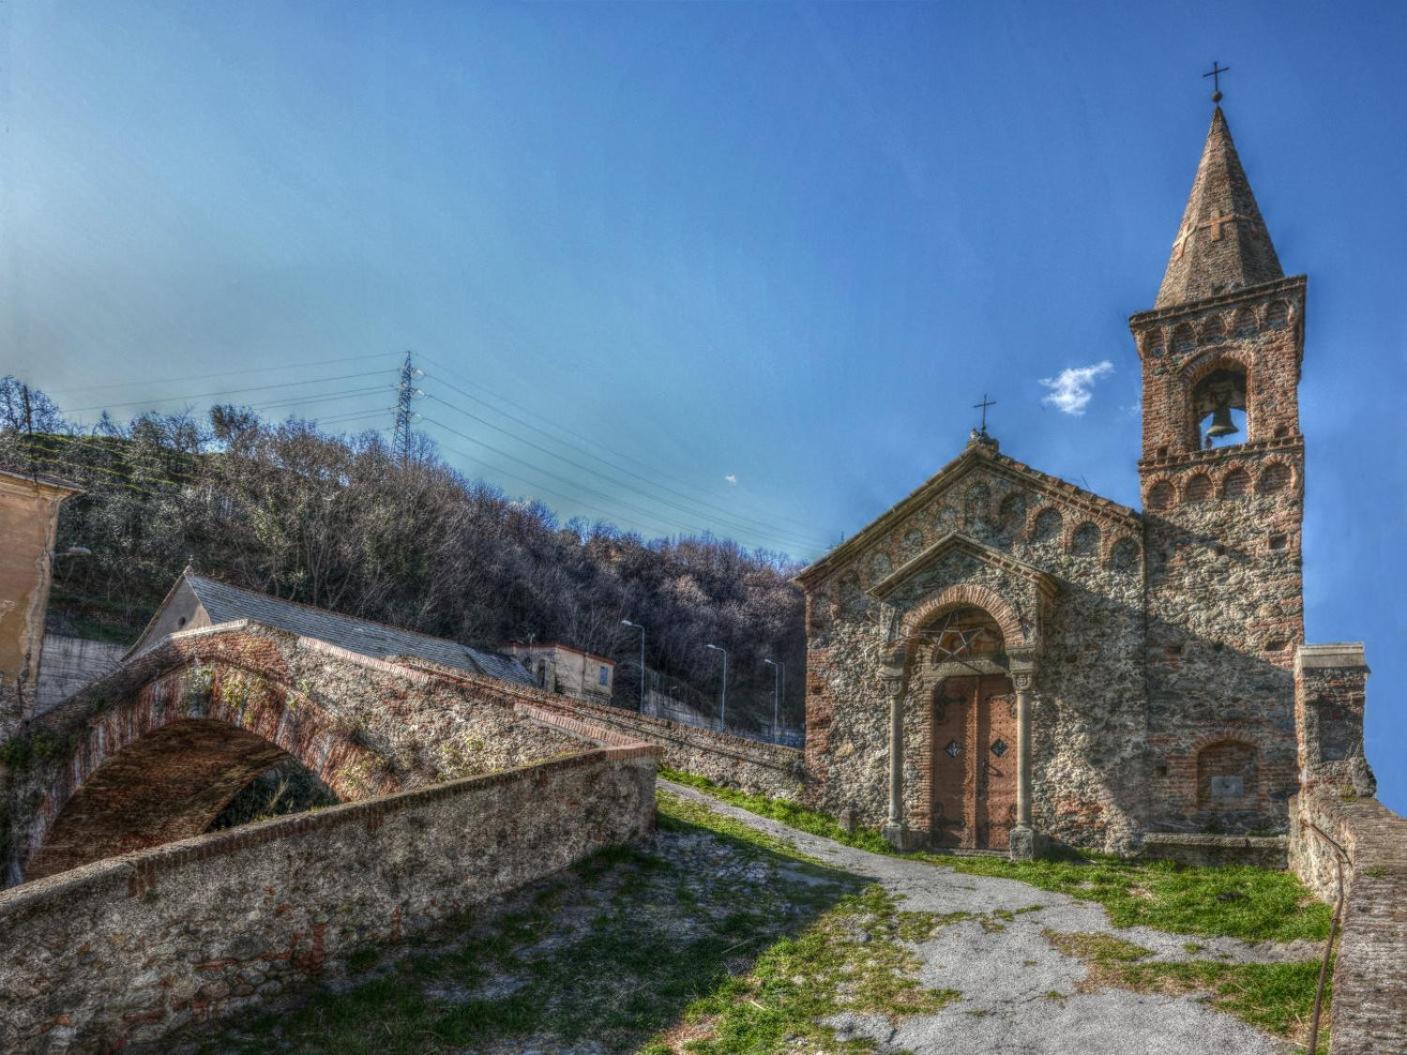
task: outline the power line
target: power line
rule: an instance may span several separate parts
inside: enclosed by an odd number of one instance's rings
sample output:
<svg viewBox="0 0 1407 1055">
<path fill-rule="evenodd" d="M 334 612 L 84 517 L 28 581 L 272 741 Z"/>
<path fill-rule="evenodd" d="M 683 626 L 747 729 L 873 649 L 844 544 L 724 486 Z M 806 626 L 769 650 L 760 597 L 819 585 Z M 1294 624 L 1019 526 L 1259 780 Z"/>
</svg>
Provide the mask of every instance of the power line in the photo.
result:
<svg viewBox="0 0 1407 1055">
<path fill-rule="evenodd" d="M 599 478 L 611 484 L 621 486 L 651 501 L 693 518 L 709 515 L 657 496 L 637 486 L 621 481 L 512 432 L 482 417 L 431 394 L 426 397 L 464 416 L 476 421 L 565 464 Z M 764 527 L 761 531 L 775 541 L 786 542 L 790 545 L 812 546 L 818 544 L 813 540 L 802 539 L 773 527 Z M 743 525 L 731 529 L 757 533 L 757 529 Z M 719 517 L 724 520 L 733 519 L 726 516 Z"/>
<path fill-rule="evenodd" d="M 162 379 L 172 383 L 196 380 L 204 380 L 222 377 L 247 375 L 255 368 L 261 373 L 323 365 L 363 361 L 383 357 L 394 353 L 385 351 L 366 355 L 341 357 L 311 361 L 295 362 L 278 365 L 253 368 L 247 366 L 240 369 L 207 374 L 195 375 Z M 71 393 L 104 390 L 150 384 L 146 379 L 138 381 L 122 381 L 86 386 L 59 389 L 60 392 Z"/>
<path fill-rule="evenodd" d="M 583 500 L 578 496 L 570 496 L 507 470 L 494 466 L 488 466 L 475 457 L 446 444 L 441 444 L 441 449 L 457 456 L 471 464 L 478 464 L 500 476 L 506 477 L 534 490 L 553 496 L 560 501 L 592 510 L 601 516 L 612 521 L 618 518 L 618 510 L 608 510 Z M 667 537 L 679 532 L 670 530 L 670 525 L 664 525 L 652 519 L 644 522 L 654 524 L 656 530 L 662 526 L 666 529 L 661 533 Z M 456 431 L 427 418 L 427 422 L 452 432 Z M 473 442 L 480 442 L 461 433 L 455 433 Z"/>
<path fill-rule="evenodd" d="M 653 475 L 651 482 L 666 481 L 682 488 L 693 489 L 696 485 L 665 474 L 656 467 L 631 454 L 613 449 L 609 446 L 550 420 L 505 396 L 489 389 L 478 382 L 469 382 L 464 376 L 438 360 L 422 355 L 422 359 L 447 371 L 467 384 L 473 383 L 487 395 L 541 422 L 549 428 L 617 457 L 634 463 Z M 539 432 L 566 446 L 576 447 L 553 436 L 547 429 L 522 420 L 470 392 L 465 391 L 439 375 L 434 375 L 449 388 L 505 416 Z M 785 516 L 775 516 L 775 520 L 809 531 L 814 526 L 807 521 Z M 585 454 L 625 472 L 631 471 L 591 452 L 583 450 Z M 686 495 L 679 496 L 700 504 L 708 505 Z M 670 489 L 658 483 L 665 491 Z"/>
<path fill-rule="evenodd" d="M 292 387 L 298 385 L 322 383 L 376 376 L 384 376 L 385 370 L 349 374 L 332 377 L 308 379 L 232 389 L 223 391 L 202 393 L 193 395 L 149 398 L 96 406 L 83 407 L 70 409 L 67 413 L 77 413 L 106 410 L 116 407 L 142 406 L 174 402 L 185 402 L 222 397 L 249 392 L 262 391 Z"/>
<path fill-rule="evenodd" d="M 583 448 L 553 437 L 550 432 L 510 413 L 484 399 L 456 386 L 439 375 L 431 375 L 454 391 L 535 432 L 569 449 L 574 450 L 609 467 L 668 493 L 699 508 L 688 512 L 692 515 L 716 516 L 734 525 L 733 530 L 748 532 L 760 532 L 782 538 L 789 538 L 793 545 L 812 546 L 823 545 L 816 539 L 803 536 L 789 528 L 722 507 L 672 488 L 660 478 L 648 477 Z M 591 472 L 595 471 L 585 467 L 577 466 Z M 596 472 L 604 479 L 610 478 Z M 499 428 L 507 434 L 514 434 Z"/>
<path fill-rule="evenodd" d="M 590 505 L 608 517 L 617 518 L 621 509 L 627 509 L 643 517 L 644 522 L 666 527 L 665 535 L 670 533 L 669 528 L 689 534 L 699 533 L 698 527 L 662 519 L 655 513 L 627 504 L 612 496 L 587 488 L 576 482 L 563 477 L 443 423 L 426 417 L 425 421 L 494 453 L 518 463 L 533 471 L 568 487 L 573 488 L 604 501 L 615 508 L 609 511 Z M 509 475 L 532 487 L 540 487 L 543 491 L 549 489 L 495 467 L 489 467 L 497 471 Z M 579 497 L 567 497 L 558 492 L 549 492 L 568 502 L 584 504 Z M 464 457 L 471 457 L 458 451 Z"/>
</svg>

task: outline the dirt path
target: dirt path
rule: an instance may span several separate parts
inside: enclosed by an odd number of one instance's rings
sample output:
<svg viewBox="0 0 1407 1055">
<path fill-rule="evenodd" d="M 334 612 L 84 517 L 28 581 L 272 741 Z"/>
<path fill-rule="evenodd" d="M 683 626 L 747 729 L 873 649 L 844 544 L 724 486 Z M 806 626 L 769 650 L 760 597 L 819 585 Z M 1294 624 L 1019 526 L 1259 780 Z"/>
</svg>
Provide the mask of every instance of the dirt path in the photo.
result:
<svg viewBox="0 0 1407 1055">
<path fill-rule="evenodd" d="M 1148 963 L 1214 959 L 1226 962 L 1271 962 L 1314 958 L 1314 948 L 1298 942 L 1286 947 L 1221 938 L 1196 939 L 1141 927 L 1114 929 L 1101 906 L 1010 880 L 957 873 L 928 863 L 866 853 L 721 803 L 694 789 L 661 781 L 664 790 L 792 844 L 832 867 L 879 883 L 909 910 L 962 918 L 915 945 L 922 964 L 920 979 L 924 987 L 955 990 L 963 996 L 934 1014 L 901 1016 L 841 1014 L 827 1021 L 843 1037 L 866 1037 L 884 1051 L 909 1051 L 917 1055 L 1282 1055 L 1298 1049 L 1208 1005 L 1205 999 L 1091 986 L 1089 968 L 1081 958 L 1058 951 L 1048 936 L 1052 932 L 1076 936 L 1105 935 L 1152 950 Z"/>
</svg>

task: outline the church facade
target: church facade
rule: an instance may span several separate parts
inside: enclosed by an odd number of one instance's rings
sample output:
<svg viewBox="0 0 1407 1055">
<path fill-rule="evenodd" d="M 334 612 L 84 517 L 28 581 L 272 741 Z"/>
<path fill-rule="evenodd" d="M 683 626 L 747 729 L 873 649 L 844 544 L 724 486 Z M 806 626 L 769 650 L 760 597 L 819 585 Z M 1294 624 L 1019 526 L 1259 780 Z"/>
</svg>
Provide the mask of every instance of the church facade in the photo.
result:
<svg viewBox="0 0 1407 1055">
<path fill-rule="evenodd" d="M 1273 834 L 1286 830 L 1291 796 L 1327 768 L 1372 782 L 1362 755 L 1362 646 L 1305 646 L 1300 544 L 1306 476 L 1297 400 L 1303 354 L 1306 278 L 1285 276 L 1218 106 L 1156 303 L 1129 321 L 1142 369 L 1141 512 L 1116 503 L 1008 457 L 985 431 L 975 431 L 963 453 L 900 503 L 797 577 L 807 596 L 807 762 L 818 806 L 885 829 L 897 845 L 1006 850 L 1025 857 L 1044 841 L 1125 853 L 1152 832 Z"/>
</svg>

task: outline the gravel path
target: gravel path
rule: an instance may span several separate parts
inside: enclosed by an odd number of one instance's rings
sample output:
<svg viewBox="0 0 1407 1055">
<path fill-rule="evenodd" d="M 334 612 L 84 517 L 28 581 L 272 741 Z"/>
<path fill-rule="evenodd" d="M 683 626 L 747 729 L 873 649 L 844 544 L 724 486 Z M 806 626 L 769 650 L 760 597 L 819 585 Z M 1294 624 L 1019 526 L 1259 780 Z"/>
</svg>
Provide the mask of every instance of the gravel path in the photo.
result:
<svg viewBox="0 0 1407 1055">
<path fill-rule="evenodd" d="M 940 913 L 966 912 L 987 916 L 998 909 L 1017 913 L 998 930 L 973 918 L 944 927 L 936 937 L 915 946 L 922 961 L 921 980 L 926 987 L 958 990 L 964 997 L 936 1014 L 902 1017 L 896 1026 L 883 1016 L 845 1014 L 830 1021 L 842 1037 L 868 1037 L 885 1050 L 940 1055 L 1282 1055 L 1298 1050 L 1294 1045 L 1262 1033 L 1196 997 L 1138 993 L 1109 988 L 1085 992 L 1086 964 L 1053 948 L 1042 930 L 1109 934 L 1152 950 L 1152 960 L 1220 959 L 1229 962 L 1307 960 L 1319 954 L 1315 943 L 1252 943 L 1226 938 L 1196 938 L 1196 953 L 1184 949 L 1190 938 L 1142 927 L 1114 929 L 1101 906 L 1011 880 L 962 874 L 924 862 L 870 854 L 722 803 L 692 788 L 661 781 L 661 788 L 792 843 L 825 863 L 877 882 L 904 899 L 904 909 Z"/>
</svg>

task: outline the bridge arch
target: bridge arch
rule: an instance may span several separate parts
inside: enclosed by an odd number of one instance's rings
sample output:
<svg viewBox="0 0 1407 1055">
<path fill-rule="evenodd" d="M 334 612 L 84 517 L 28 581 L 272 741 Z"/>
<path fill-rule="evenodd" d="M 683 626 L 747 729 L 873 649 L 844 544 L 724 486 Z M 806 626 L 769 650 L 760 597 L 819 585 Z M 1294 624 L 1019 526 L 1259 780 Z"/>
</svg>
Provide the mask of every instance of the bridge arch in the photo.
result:
<svg viewBox="0 0 1407 1055">
<path fill-rule="evenodd" d="M 177 662 L 130 689 L 61 741 L 66 746 L 47 773 L 18 864 L 29 881 L 107 857 L 204 833 L 233 797 L 266 769 L 291 757 L 312 772 L 343 802 L 400 790 L 400 782 L 382 757 L 363 743 L 354 726 L 280 677 L 280 670 L 185 654 Z"/>
</svg>

